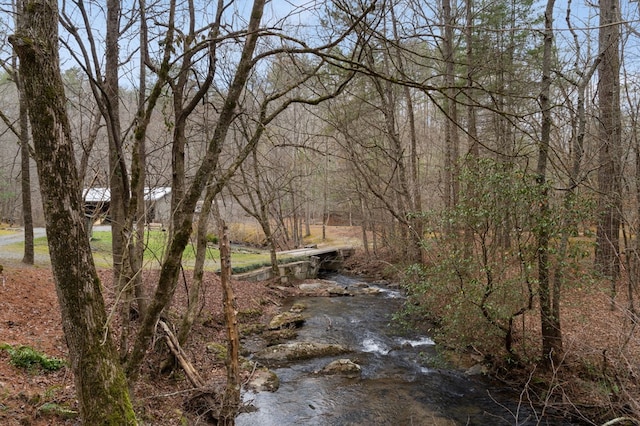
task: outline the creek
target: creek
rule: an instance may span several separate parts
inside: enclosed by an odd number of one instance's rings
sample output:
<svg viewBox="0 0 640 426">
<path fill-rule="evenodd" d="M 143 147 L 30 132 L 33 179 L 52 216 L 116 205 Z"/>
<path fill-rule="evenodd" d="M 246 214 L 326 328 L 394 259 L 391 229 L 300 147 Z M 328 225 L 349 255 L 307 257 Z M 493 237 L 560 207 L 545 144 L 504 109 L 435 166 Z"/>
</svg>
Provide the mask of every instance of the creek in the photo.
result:
<svg viewBox="0 0 640 426">
<path fill-rule="evenodd" d="M 280 388 L 275 392 L 247 392 L 243 394 L 243 400 L 256 408 L 254 412 L 240 414 L 235 421 L 237 426 L 338 425 L 571 425 L 558 418 L 539 418 L 525 401 L 518 403 L 519 393 L 493 385 L 479 377 L 471 376 L 444 366 L 429 336 L 408 333 L 393 325 L 392 315 L 400 309 L 403 301 L 403 294 L 397 290 L 369 284 L 380 289 L 378 294 L 358 294 L 352 297 L 311 297 L 297 298 L 291 302 L 304 303 L 306 321 L 294 341 L 340 344 L 350 349 L 350 353 L 337 356 L 298 361 L 273 369 L 280 379 Z M 324 375 L 316 373 L 331 361 L 347 357 L 361 366 L 361 377 L 349 378 L 337 375 Z M 341 275 L 326 277 L 347 288 L 361 281 Z"/>
</svg>

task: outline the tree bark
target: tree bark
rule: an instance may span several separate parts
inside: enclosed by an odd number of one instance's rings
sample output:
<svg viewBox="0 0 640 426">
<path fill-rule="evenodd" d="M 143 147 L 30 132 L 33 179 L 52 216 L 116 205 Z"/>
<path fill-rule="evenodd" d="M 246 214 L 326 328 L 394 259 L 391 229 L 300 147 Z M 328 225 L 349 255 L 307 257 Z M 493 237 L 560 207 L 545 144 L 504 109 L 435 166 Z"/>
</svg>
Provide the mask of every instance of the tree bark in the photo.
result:
<svg viewBox="0 0 640 426">
<path fill-rule="evenodd" d="M 121 304 L 119 308 L 121 318 L 124 323 L 121 342 L 122 350 L 126 350 L 126 343 L 128 332 L 129 313 L 133 302 L 134 287 L 129 283 L 133 276 L 130 266 L 129 258 L 132 254 L 127 250 L 131 239 L 131 226 L 126 222 L 131 194 L 129 184 L 129 179 L 122 146 L 119 87 L 119 44 L 120 30 L 121 0 L 107 0 L 107 12 L 105 58 L 105 73 L 103 91 L 103 112 L 107 126 L 107 131 L 109 146 L 109 161 L 110 213 L 112 232 L 112 249 L 114 282 L 120 295 L 119 299 Z"/>
<path fill-rule="evenodd" d="M 24 252 L 22 262 L 30 265 L 34 265 L 34 243 L 33 220 L 31 196 L 31 180 L 30 165 L 29 138 L 28 134 L 29 130 L 28 111 L 27 100 L 19 77 L 16 81 L 18 87 L 19 97 L 19 114 L 20 132 L 19 136 L 20 142 L 21 168 L 21 186 L 23 229 L 24 227 Z"/>
<path fill-rule="evenodd" d="M 15 34 L 9 38 L 20 59 L 21 77 L 28 104 L 36 162 L 39 174 L 51 261 L 75 383 L 83 424 L 126 425 L 137 424 L 129 395 L 127 382 L 118 360 L 117 352 L 108 331 L 106 312 L 85 226 L 80 184 L 77 174 L 64 93 L 64 89 L 59 69 L 58 42 L 58 19 L 57 2 L 52 0 L 33 0 L 23 6 Z"/>
<path fill-rule="evenodd" d="M 188 242 L 192 230 L 193 216 L 197 202 L 207 183 L 218 166 L 218 161 L 224 141 L 236 114 L 235 110 L 253 65 L 252 57 L 259 37 L 259 27 L 266 0 L 254 0 L 251 16 L 247 30 L 247 36 L 235 75 L 222 108 L 205 156 L 193 179 L 192 183 L 179 208 L 174 214 L 174 228 L 165 258 L 163 262 L 157 287 L 152 300 L 143 319 L 126 367 L 128 377 L 132 380 L 136 380 L 147 349 L 152 339 L 155 325 L 164 309 L 173 297 L 181 265 L 183 252 Z M 219 190 L 224 182 L 223 178 L 217 186 Z"/>
<path fill-rule="evenodd" d="M 619 75 L 620 67 L 619 49 L 620 41 L 620 30 L 618 25 L 619 5 L 618 0 L 601 0 L 600 5 L 599 47 L 602 57 L 598 67 L 598 90 L 600 137 L 598 181 L 599 191 L 599 211 L 596 241 L 596 268 L 611 281 L 612 292 L 611 297 L 615 297 L 616 288 L 615 283 L 620 273 L 619 236 L 621 221 L 621 144 L 620 79 Z"/>
<path fill-rule="evenodd" d="M 132 227 L 135 238 L 129 242 L 129 255 L 130 265 L 133 275 L 133 288 L 140 316 L 144 316 L 146 308 L 146 301 L 142 286 L 142 276 L 143 260 L 145 248 L 144 233 L 147 216 L 145 198 L 146 170 L 147 163 L 146 156 L 147 149 L 146 144 L 146 132 L 135 133 L 131 170 L 131 198 L 127 221 L 128 226 Z M 137 120 L 144 120 L 145 114 L 145 104 L 147 93 L 146 76 L 147 78 L 145 62 L 148 56 L 146 14 L 146 0 L 140 0 L 139 4 L 140 18 L 140 51 L 139 90 Z"/>
<path fill-rule="evenodd" d="M 195 321 L 200 311 L 203 277 L 204 279 L 204 266 L 206 258 L 207 248 L 207 237 L 209 221 L 209 217 L 211 213 L 214 200 L 214 194 L 212 190 L 208 189 L 200 212 L 198 218 L 196 234 L 196 255 L 193 273 L 193 282 L 189 289 L 188 304 L 187 309 L 183 316 L 178 334 L 178 341 L 182 346 L 186 343 L 193 324 Z"/>
<path fill-rule="evenodd" d="M 227 380 L 223 402 L 220 413 L 219 424 L 229 426 L 234 425 L 240 403 L 239 347 L 239 338 L 236 302 L 230 280 L 231 273 L 230 254 L 230 250 L 227 227 L 223 220 L 219 220 L 220 238 L 221 283 L 223 292 L 223 306 L 225 318 L 225 327 L 227 334 L 227 356 L 225 361 L 227 372 Z"/>
<path fill-rule="evenodd" d="M 546 175 L 552 121 L 550 96 L 552 55 L 553 47 L 553 9 L 555 0 L 548 0 L 545 12 L 545 27 L 543 47 L 543 70 L 540 101 L 542 115 L 541 138 L 539 146 L 537 173 L 537 182 L 541 196 L 540 207 L 537 230 L 538 248 L 538 271 L 542 344 L 542 354 L 545 366 L 549 368 L 558 366 L 563 353 L 559 305 L 560 298 L 559 287 L 554 287 L 558 294 L 554 293 L 551 285 L 549 251 L 550 239 L 549 230 L 551 220 Z"/>
<path fill-rule="evenodd" d="M 444 110 L 446 114 L 445 120 L 445 148 L 444 181 L 445 188 L 444 203 L 447 208 L 454 208 L 458 204 L 459 178 L 458 165 L 459 147 L 457 107 L 455 84 L 454 39 L 454 35 L 453 31 L 455 23 L 455 18 L 452 13 L 451 0 L 443 0 L 443 13 L 444 37 L 442 41 L 443 45 L 443 54 L 445 62 L 445 71 L 444 75 L 445 85 L 445 101 Z"/>
</svg>

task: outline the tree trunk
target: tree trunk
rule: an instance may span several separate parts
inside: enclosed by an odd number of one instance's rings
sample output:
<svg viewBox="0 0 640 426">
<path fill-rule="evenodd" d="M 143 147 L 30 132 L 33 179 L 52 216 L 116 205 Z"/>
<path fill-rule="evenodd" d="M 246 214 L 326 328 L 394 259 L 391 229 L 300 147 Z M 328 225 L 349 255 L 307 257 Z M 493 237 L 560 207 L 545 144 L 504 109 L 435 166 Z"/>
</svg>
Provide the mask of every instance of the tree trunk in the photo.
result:
<svg viewBox="0 0 640 426">
<path fill-rule="evenodd" d="M 16 82 L 19 94 L 19 114 L 20 132 L 19 136 L 20 142 L 21 168 L 21 183 L 22 213 L 24 232 L 24 253 L 22 262 L 30 265 L 34 265 L 34 244 L 33 221 L 31 195 L 31 183 L 29 142 L 29 138 L 28 134 L 29 128 L 27 100 L 19 77 Z"/>
<path fill-rule="evenodd" d="M 235 75 L 220 113 L 204 159 L 195 174 L 190 188 L 178 210 L 175 214 L 181 221 L 173 221 L 177 228 L 173 230 L 166 255 L 163 261 L 156 290 L 143 319 L 126 367 L 127 374 L 130 380 L 136 380 L 147 349 L 152 340 L 155 327 L 163 310 L 172 299 L 176 286 L 181 265 L 183 252 L 188 243 L 192 229 L 193 215 L 198 199 L 217 167 L 224 140 L 236 115 L 235 110 L 253 65 L 252 58 L 259 35 L 259 27 L 266 0 L 254 0 L 251 17 L 247 29 L 247 36 Z M 220 185 L 225 182 L 221 181 L 216 184 L 217 192 L 221 189 Z"/>
<path fill-rule="evenodd" d="M 539 146 L 539 152 L 537 170 L 537 181 L 541 197 L 538 229 L 537 233 L 538 243 L 538 271 L 541 325 L 542 337 L 542 352 L 544 363 L 547 368 L 558 366 L 563 353 L 561 328 L 559 312 L 560 290 L 556 285 L 553 292 L 551 286 L 549 252 L 550 239 L 549 230 L 551 218 L 549 204 L 549 198 L 546 180 L 546 174 L 552 122 L 550 97 L 553 42 L 553 7 L 556 0 L 548 0 L 545 13 L 545 27 L 543 51 L 543 71 L 540 100 L 542 116 L 541 138 Z"/>
<path fill-rule="evenodd" d="M 413 100 L 409 86 L 403 86 L 403 94 L 406 104 L 406 111 L 409 127 L 410 148 L 409 155 L 409 174 L 408 179 L 410 212 L 409 227 L 410 237 L 408 241 L 414 246 L 409 248 L 409 258 L 418 263 L 422 263 L 422 242 L 424 231 L 424 222 L 421 216 L 422 208 L 421 186 L 419 182 L 419 172 L 418 141 Z M 391 13 L 393 33 L 396 45 L 400 47 L 401 41 L 398 30 L 397 20 L 395 16 L 394 6 L 391 6 Z M 401 49 L 396 48 L 397 64 L 399 70 L 404 77 L 406 74 L 404 60 Z"/>
<path fill-rule="evenodd" d="M 446 114 L 445 120 L 445 168 L 444 172 L 445 176 L 445 206 L 449 208 L 455 208 L 458 202 L 458 165 L 459 149 L 458 124 L 455 86 L 454 37 L 453 31 L 455 22 L 455 18 L 452 13 L 451 0 L 444 0 L 442 4 L 443 10 L 444 31 L 443 46 L 443 52 L 445 63 L 445 71 L 444 75 L 445 83 L 445 103 L 444 110 Z"/>
<path fill-rule="evenodd" d="M 322 212 L 322 241 L 324 242 L 326 239 L 326 227 L 328 226 L 329 214 L 330 214 L 328 204 L 328 187 L 329 165 L 328 154 L 325 152 L 325 163 L 323 179 Z M 328 152 L 326 140 L 325 142 L 325 150 Z"/>
<path fill-rule="evenodd" d="M 468 103 L 467 110 L 467 129 L 468 155 L 471 161 L 476 161 L 479 157 L 479 151 L 478 134 L 476 120 L 476 107 L 472 104 L 476 103 L 475 98 L 474 82 L 476 63 L 474 48 L 473 31 L 474 27 L 473 8 L 474 5 L 473 0 L 466 0 L 465 5 L 466 22 L 465 29 L 466 55 L 467 62 L 466 67 L 467 74 L 466 101 Z"/>
<path fill-rule="evenodd" d="M 118 74 L 119 58 L 119 51 L 118 42 L 120 34 L 119 24 L 120 14 L 120 0 L 107 0 L 107 30 L 106 35 L 105 58 L 104 102 L 106 106 L 105 117 L 109 142 L 109 175 L 111 196 L 110 203 L 110 212 L 112 223 L 112 242 L 115 282 L 120 290 L 126 283 L 125 262 L 124 258 L 127 241 L 124 227 L 128 202 L 130 197 L 127 172 L 123 156 L 121 144 L 121 130 L 119 112 L 119 78 Z"/>
<path fill-rule="evenodd" d="M 230 280 L 231 271 L 230 256 L 230 249 L 228 237 L 227 227 L 223 220 L 219 220 L 220 238 L 221 283 L 223 292 L 223 304 L 225 319 L 225 326 L 227 334 L 227 356 L 225 361 L 227 372 L 227 381 L 222 406 L 220 412 L 219 424 L 227 426 L 234 425 L 240 403 L 239 347 L 239 338 L 236 303 Z"/>
<path fill-rule="evenodd" d="M 600 8 L 599 48 L 602 58 L 598 68 L 599 126 L 600 140 L 599 157 L 600 167 L 598 171 L 599 201 L 599 210 L 596 243 L 596 266 L 603 275 L 611 281 L 612 291 L 611 298 L 615 297 L 615 284 L 620 272 L 619 234 L 621 222 L 621 142 L 620 81 L 619 77 L 620 65 L 619 51 L 620 39 L 618 20 L 619 0 L 601 0 Z"/>
<path fill-rule="evenodd" d="M 29 265 L 33 265 L 34 261 L 34 245 L 33 222 L 31 195 L 30 151 L 29 150 L 29 128 L 28 109 L 27 102 L 21 82 L 18 60 L 16 53 L 14 52 L 12 59 L 13 78 L 15 82 L 18 94 L 19 102 L 19 129 L 14 131 L 19 141 L 21 161 L 21 188 L 22 210 L 22 222 L 24 229 L 24 250 L 22 262 Z M 1 114 L 3 120 L 8 127 L 13 128 L 5 116 Z"/>
<path fill-rule="evenodd" d="M 475 104 L 476 94 L 474 79 L 476 71 L 476 62 L 474 50 L 474 40 L 473 36 L 474 24 L 474 5 L 473 0 L 465 0 L 465 11 L 466 21 L 464 30 L 466 46 L 466 69 L 467 75 L 465 91 L 467 106 L 466 112 L 467 118 L 467 153 L 465 157 L 464 165 L 474 173 L 478 170 L 479 153 L 479 146 Z M 473 245 L 473 230 L 469 227 L 465 227 L 464 232 L 464 239 L 463 252 L 465 257 L 470 257 Z M 476 194 L 476 183 L 471 180 L 466 183 L 465 193 L 471 198 L 475 199 L 474 194 Z"/>
<path fill-rule="evenodd" d="M 183 316 L 178 335 L 178 340 L 180 345 L 184 345 L 188 338 L 191 328 L 197 317 L 200 310 L 202 287 L 207 248 L 207 237 L 209 221 L 209 217 L 211 213 L 215 195 L 210 186 L 206 193 L 201 210 L 198 217 L 196 236 L 196 255 L 193 273 L 193 282 L 189 289 L 188 302 L 187 309 Z"/>
<path fill-rule="evenodd" d="M 145 195 L 147 158 L 146 131 L 134 136 L 134 142 L 131 170 L 131 191 L 132 195 L 127 220 L 127 226 L 131 228 L 134 236 L 129 243 L 129 259 L 132 276 L 132 286 L 140 316 L 144 316 L 146 308 L 146 301 L 142 286 L 142 272 L 144 260 L 145 243 L 145 227 L 147 220 L 147 213 Z M 141 52 L 139 82 L 139 93 L 137 119 L 144 121 L 145 113 L 145 103 L 147 94 L 145 61 L 147 57 L 147 45 L 146 4 L 144 0 L 140 0 L 140 20 L 141 24 L 140 35 Z"/>
<path fill-rule="evenodd" d="M 121 320 L 123 321 L 121 337 L 121 352 L 126 352 L 128 337 L 130 311 L 134 298 L 134 287 L 129 283 L 133 276 L 130 266 L 130 257 L 132 253 L 128 250 L 132 232 L 131 225 L 127 223 L 129 202 L 131 196 L 126 165 L 122 148 L 121 134 L 119 84 L 119 49 L 121 0 L 107 0 L 107 10 L 104 87 L 103 98 L 103 112 L 107 126 L 107 130 L 109 149 L 109 176 L 110 198 L 109 212 L 111 217 L 113 271 L 114 281 L 119 297 L 120 304 L 119 309 Z"/>
<path fill-rule="evenodd" d="M 362 242 L 366 258 L 368 259 L 370 256 L 370 251 L 368 237 L 367 233 L 368 233 L 370 217 L 368 211 L 365 207 L 365 203 L 363 195 L 359 193 L 359 198 L 360 210 L 362 217 L 361 222 Z"/>
<path fill-rule="evenodd" d="M 37 166 L 39 174 L 53 274 L 62 315 L 63 327 L 69 351 L 83 424 L 124 425 L 137 424 L 129 397 L 127 382 L 119 363 L 117 352 L 108 331 L 106 312 L 85 226 L 80 184 L 77 175 L 64 94 L 64 89 L 59 69 L 57 2 L 50 0 L 35 0 L 23 5 L 15 34 L 10 40 L 20 59 L 21 77 L 28 104 Z"/>
</svg>

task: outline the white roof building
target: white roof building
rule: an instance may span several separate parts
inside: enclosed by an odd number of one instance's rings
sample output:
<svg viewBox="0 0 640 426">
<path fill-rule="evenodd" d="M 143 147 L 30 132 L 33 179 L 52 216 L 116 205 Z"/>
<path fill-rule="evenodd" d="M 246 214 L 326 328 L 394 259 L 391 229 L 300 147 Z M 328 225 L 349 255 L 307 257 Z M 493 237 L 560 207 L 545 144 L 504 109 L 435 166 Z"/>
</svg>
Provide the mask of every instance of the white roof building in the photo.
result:
<svg viewBox="0 0 640 426">
<path fill-rule="evenodd" d="M 144 190 L 145 196 L 144 196 L 147 206 L 147 222 L 168 222 L 170 218 L 170 203 L 171 187 L 145 187 Z M 107 214 L 111 197 L 110 188 L 96 187 L 94 188 L 85 188 L 83 191 L 83 196 L 85 207 L 85 214 L 89 217 L 95 217 L 97 212 Z"/>
<path fill-rule="evenodd" d="M 85 202 L 92 203 L 109 202 L 111 197 L 110 188 L 98 187 L 96 188 L 85 188 L 83 192 L 83 198 Z M 171 193 L 171 187 L 144 187 L 145 198 L 146 201 L 158 201 Z"/>
</svg>

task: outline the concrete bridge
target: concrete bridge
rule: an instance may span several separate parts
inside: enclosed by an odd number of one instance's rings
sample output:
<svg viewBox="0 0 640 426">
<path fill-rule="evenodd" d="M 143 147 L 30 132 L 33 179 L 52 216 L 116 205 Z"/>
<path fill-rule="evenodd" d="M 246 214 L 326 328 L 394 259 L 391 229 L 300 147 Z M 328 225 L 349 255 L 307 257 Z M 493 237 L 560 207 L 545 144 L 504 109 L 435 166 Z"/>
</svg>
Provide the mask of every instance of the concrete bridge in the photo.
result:
<svg viewBox="0 0 640 426">
<path fill-rule="evenodd" d="M 281 281 L 286 282 L 292 279 L 296 279 L 300 280 L 310 278 L 315 278 L 320 271 L 337 271 L 342 268 L 344 260 L 355 253 L 354 247 L 326 247 L 322 248 L 312 247 L 298 249 L 285 251 L 277 253 L 278 258 L 287 257 L 292 258 L 291 262 L 279 265 Z M 270 267 L 267 267 L 231 276 L 235 279 L 247 281 L 263 281 L 273 278 L 273 274 Z"/>
<path fill-rule="evenodd" d="M 278 256 L 287 256 L 297 258 L 306 257 L 310 259 L 317 258 L 319 262 L 319 270 L 339 270 L 342 266 L 344 260 L 355 253 L 355 249 L 352 247 L 325 247 L 323 248 L 311 247 L 304 248 L 286 251 L 278 252 Z"/>
</svg>

